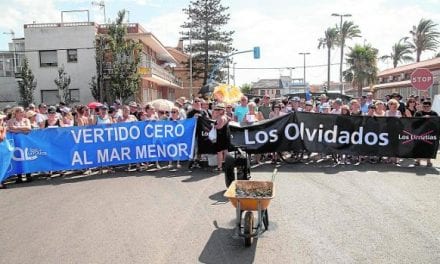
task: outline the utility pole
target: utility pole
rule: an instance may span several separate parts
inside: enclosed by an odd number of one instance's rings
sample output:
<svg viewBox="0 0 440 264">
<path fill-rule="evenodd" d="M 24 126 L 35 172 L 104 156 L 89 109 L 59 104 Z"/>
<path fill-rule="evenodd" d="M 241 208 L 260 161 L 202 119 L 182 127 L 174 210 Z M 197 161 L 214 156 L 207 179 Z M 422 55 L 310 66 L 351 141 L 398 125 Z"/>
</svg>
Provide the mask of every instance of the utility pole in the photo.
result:
<svg viewBox="0 0 440 264">
<path fill-rule="evenodd" d="M 236 84 L 236 75 L 235 71 L 236 67 L 235 67 L 237 63 L 235 61 L 233 64 L 233 86 L 237 85 Z"/>
<path fill-rule="evenodd" d="M 192 23 L 190 27 L 189 34 L 189 49 L 190 53 L 189 64 L 190 70 L 189 68 L 190 80 L 190 85 L 189 89 L 190 93 L 190 99 L 194 98 L 193 97 L 193 73 L 192 56 Z M 189 12 L 191 20 L 191 24 L 192 22 L 191 11 L 191 5 L 189 8 Z"/>
<path fill-rule="evenodd" d="M 15 33 L 11 28 L 10 32 L 3 32 L 3 34 L 11 35 L 13 48 L 13 60 L 14 76 L 17 72 L 17 68 L 16 53 L 16 45 L 14 41 L 15 37 Z"/>
<path fill-rule="evenodd" d="M 304 67 L 303 76 L 304 88 L 304 92 L 306 89 L 306 55 L 310 55 L 310 52 L 301 52 L 297 54 L 302 55 L 303 55 Z"/>
<path fill-rule="evenodd" d="M 341 46 L 341 53 L 340 60 L 341 58 L 340 69 L 340 79 L 339 77 L 340 85 L 340 93 L 343 94 L 344 94 L 344 89 L 342 80 L 342 76 L 343 60 L 343 49 Z M 349 14 L 344 14 L 332 13 L 331 16 L 336 16 L 340 17 L 340 30 L 342 30 L 343 18 L 344 17 L 350 17 L 353 15 Z M 341 35 L 341 32 L 339 32 L 339 35 Z"/>
</svg>

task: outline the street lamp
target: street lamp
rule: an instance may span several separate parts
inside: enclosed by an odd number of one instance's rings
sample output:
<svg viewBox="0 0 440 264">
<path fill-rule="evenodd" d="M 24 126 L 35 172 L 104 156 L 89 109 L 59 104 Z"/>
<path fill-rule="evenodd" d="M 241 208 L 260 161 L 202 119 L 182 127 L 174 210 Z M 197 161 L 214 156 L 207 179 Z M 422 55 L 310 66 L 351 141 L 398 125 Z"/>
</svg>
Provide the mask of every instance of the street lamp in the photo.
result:
<svg viewBox="0 0 440 264">
<path fill-rule="evenodd" d="M 304 88 L 306 91 L 306 55 L 310 55 L 310 52 L 301 52 L 297 54 L 302 55 L 303 55 L 304 65 L 304 71 L 303 76 Z"/>
<path fill-rule="evenodd" d="M 340 72 L 340 91 L 342 95 L 344 92 L 342 79 L 342 75 L 343 59 L 343 49 L 341 46 L 341 55 Z M 340 17 L 340 30 L 342 30 L 343 17 L 350 17 L 353 15 L 349 14 L 344 14 L 332 13 L 331 16 L 336 16 Z M 338 33 L 341 34 L 341 32 Z"/>
<path fill-rule="evenodd" d="M 106 18 L 105 3 L 103 0 L 101 1 L 92 1 L 91 3 L 92 5 L 100 7 L 102 10 L 103 8 L 104 18 L 104 24 L 107 23 Z"/>
</svg>

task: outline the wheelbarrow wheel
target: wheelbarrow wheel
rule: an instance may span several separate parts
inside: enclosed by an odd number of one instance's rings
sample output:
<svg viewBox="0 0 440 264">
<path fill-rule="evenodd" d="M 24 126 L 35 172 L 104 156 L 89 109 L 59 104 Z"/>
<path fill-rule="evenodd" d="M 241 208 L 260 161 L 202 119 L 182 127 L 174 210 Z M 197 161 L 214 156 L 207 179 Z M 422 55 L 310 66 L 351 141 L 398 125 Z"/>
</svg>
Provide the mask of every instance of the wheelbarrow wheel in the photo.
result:
<svg viewBox="0 0 440 264">
<path fill-rule="evenodd" d="M 263 223 L 266 231 L 267 230 L 268 230 L 269 225 L 269 221 L 268 210 L 266 210 L 268 209 L 264 210 L 262 214 L 263 214 L 262 217 Z"/>
<path fill-rule="evenodd" d="M 244 218 L 244 228 L 245 242 L 245 246 L 247 247 L 251 246 L 252 242 L 252 238 L 253 224 L 254 219 L 253 214 L 251 211 L 247 211 Z"/>
</svg>

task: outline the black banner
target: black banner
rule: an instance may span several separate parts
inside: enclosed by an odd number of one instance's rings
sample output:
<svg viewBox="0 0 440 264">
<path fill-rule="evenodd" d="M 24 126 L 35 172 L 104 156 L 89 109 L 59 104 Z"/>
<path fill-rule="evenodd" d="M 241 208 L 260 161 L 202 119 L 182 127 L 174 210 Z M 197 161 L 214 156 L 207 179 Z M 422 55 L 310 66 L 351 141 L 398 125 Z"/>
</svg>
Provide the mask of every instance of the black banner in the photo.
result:
<svg viewBox="0 0 440 264">
<path fill-rule="evenodd" d="M 199 116 L 197 119 L 196 136 L 198 152 L 200 154 L 216 154 L 217 150 L 216 143 L 214 143 L 209 139 L 208 134 L 212 127 L 215 121 L 209 119 L 205 117 Z"/>
<path fill-rule="evenodd" d="M 440 117 L 419 118 L 372 117 L 364 116 L 349 116 L 300 112 L 288 114 L 275 119 L 262 121 L 255 125 L 241 126 L 236 123 L 229 125 L 231 136 L 231 143 L 235 146 L 243 147 L 250 153 L 261 153 L 285 151 L 289 150 L 296 151 L 306 150 L 311 152 L 348 154 L 355 155 L 396 157 L 407 158 L 435 158 L 439 143 Z"/>
</svg>

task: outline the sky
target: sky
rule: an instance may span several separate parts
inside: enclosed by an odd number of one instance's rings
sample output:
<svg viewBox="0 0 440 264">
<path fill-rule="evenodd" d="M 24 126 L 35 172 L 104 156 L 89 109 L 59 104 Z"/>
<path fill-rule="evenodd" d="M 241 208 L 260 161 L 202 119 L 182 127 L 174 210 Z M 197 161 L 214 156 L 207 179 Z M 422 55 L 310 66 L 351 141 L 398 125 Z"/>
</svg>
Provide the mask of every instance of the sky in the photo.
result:
<svg viewBox="0 0 440 264">
<path fill-rule="evenodd" d="M 343 20 L 350 20 L 360 27 L 362 37 L 347 41 L 346 47 L 367 43 L 379 50 L 379 56 L 390 54 L 392 46 L 401 38 L 409 35 L 409 31 L 423 18 L 432 20 L 440 25 L 440 0 L 314 0 L 310 1 L 298 0 L 222 0 L 223 5 L 229 7 L 230 20 L 225 29 L 235 31 L 233 46 L 238 51 L 249 50 L 256 46 L 260 47 L 261 59 L 254 59 L 250 52 L 234 56 L 235 66 L 235 85 L 254 82 L 260 79 L 275 79 L 282 75 L 294 78 L 303 78 L 304 56 L 299 52 L 311 52 L 306 57 L 306 81 L 313 84 L 323 84 L 327 78 L 327 49 L 318 49 L 318 39 L 323 37 L 326 29 L 340 23 L 340 18 L 330 15 L 334 13 L 353 15 Z M 129 22 L 138 22 L 148 31 L 152 32 L 165 46 L 176 46 L 179 38 L 180 27 L 187 17 L 181 10 L 190 4 L 190 0 L 104 0 L 107 20 L 115 20 L 118 10 L 125 9 L 129 11 Z M 3 12 L 0 18 L 0 31 L 5 32 L 15 31 L 15 38 L 23 37 L 23 24 L 38 23 L 61 22 L 61 10 L 89 10 L 90 20 L 99 23 L 104 22 L 103 9 L 93 4 L 91 0 L 0 0 L 0 8 Z M 339 81 L 340 48 L 334 48 L 331 53 L 331 80 Z M 65 16 L 65 22 L 88 20 L 85 12 L 70 16 Z M 0 50 L 7 50 L 7 44 L 11 39 L 11 34 L 0 34 Z M 379 62 L 379 69 L 383 70 L 392 67 L 392 62 Z M 424 52 L 421 59 L 431 59 L 435 52 Z M 241 69 L 239 68 L 278 68 L 276 69 Z"/>
</svg>

